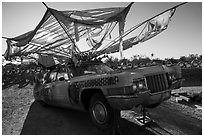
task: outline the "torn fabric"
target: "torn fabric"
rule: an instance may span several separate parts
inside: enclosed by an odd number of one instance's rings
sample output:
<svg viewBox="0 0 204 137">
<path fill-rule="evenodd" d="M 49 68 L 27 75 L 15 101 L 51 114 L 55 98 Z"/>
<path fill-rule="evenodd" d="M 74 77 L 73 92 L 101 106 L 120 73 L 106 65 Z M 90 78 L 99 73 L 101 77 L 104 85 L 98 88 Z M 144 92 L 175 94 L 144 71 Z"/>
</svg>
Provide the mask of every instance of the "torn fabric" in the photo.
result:
<svg viewBox="0 0 204 137">
<path fill-rule="evenodd" d="M 26 56 L 30 54 L 41 54 L 49 56 L 60 57 L 73 58 L 72 53 L 79 54 L 80 50 L 78 46 L 74 43 L 78 41 L 82 38 L 86 38 L 89 32 L 91 35 L 90 40 L 92 40 L 92 50 L 97 50 L 102 44 L 104 40 L 110 36 L 111 30 L 119 21 L 125 23 L 125 18 L 132 4 L 131 4 L 126 7 L 107 8 L 95 9 L 79 11 L 59 11 L 55 9 L 48 8 L 40 22 L 35 29 L 19 36 L 12 38 L 7 38 L 11 41 L 11 45 L 16 45 L 14 46 L 10 46 L 10 50 L 15 47 L 20 47 L 20 50 L 15 52 L 5 52 L 7 58 L 15 56 Z M 99 28 L 103 26 L 108 27 L 108 29 L 104 31 L 98 31 L 98 27 Z M 73 45 L 75 46 L 73 49 Z"/>
</svg>

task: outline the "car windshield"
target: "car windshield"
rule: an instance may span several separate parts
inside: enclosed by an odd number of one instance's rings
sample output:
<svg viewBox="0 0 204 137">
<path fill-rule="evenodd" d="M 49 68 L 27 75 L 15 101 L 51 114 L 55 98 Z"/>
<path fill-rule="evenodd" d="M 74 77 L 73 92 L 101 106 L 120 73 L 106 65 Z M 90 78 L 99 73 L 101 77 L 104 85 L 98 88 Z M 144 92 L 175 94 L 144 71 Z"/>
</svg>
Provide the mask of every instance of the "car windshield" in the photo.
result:
<svg viewBox="0 0 204 137">
<path fill-rule="evenodd" d="M 103 64 L 99 64 L 97 65 L 93 65 L 89 66 L 84 69 L 84 74 L 91 74 L 104 73 L 109 72 L 114 70 L 112 69 L 107 66 Z"/>
<path fill-rule="evenodd" d="M 71 67 L 70 69 L 71 75 L 75 76 L 73 77 L 78 76 L 92 74 L 98 74 L 105 73 L 113 71 L 114 70 L 110 68 L 104 64 L 86 64 L 88 65 L 83 65 L 79 67 Z"/>
</svg>

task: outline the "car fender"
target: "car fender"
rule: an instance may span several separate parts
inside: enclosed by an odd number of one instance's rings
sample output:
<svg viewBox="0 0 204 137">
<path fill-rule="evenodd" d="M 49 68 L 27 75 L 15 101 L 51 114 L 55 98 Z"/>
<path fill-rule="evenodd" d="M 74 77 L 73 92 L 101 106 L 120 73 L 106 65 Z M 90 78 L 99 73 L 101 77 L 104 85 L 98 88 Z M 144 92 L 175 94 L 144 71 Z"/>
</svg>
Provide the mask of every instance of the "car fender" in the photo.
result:
<svg viewBox="0 0 204 137">
<path fill-rule="evenodd" d="M 100 94 L 105 96 L 107 93 L 107 92 L 106 88 L 98 87 L 94 88 L 83 88 L 80 93 L 79 96 L 80 103 L 82 104 L 86 111 L 87 109 L 88 111 L 90 101 L 92 96 L 95 94 L 99 93 Z"/>
</svg>

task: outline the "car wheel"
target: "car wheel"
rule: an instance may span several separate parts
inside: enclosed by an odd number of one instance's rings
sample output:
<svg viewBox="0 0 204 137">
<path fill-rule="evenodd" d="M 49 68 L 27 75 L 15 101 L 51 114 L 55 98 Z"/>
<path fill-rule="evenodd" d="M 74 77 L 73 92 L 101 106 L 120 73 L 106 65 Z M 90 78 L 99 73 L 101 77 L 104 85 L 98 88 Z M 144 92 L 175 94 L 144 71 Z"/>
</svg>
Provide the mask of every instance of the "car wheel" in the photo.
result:
<svg viewBox="0 0 204 137">
<path fill-rule="evenodd" d="M 113 108 L 108 104 L 106 100 L 102 94 L 94 94 L 91 99 L 90 101 L 89 110 L 89 114 L 93 123 L 98 127 L 96 128 L 102 129 L 100 130 L 105 130 L 109 129 L 113 127 L 114 120 L 114 116 L 115 117 Z"/>
</svg>

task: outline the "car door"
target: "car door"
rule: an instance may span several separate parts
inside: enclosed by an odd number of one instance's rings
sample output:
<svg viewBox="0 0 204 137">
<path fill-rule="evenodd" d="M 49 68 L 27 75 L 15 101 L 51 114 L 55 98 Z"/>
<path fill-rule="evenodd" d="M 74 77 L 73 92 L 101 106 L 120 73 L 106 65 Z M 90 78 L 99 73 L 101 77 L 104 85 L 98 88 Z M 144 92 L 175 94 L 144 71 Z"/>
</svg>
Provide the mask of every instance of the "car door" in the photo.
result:
<svg viewBox="0 0 204 137">
<path fill-rule="evenodd" d="M 81 79 L 76 77 L 80 76 L 81 71 L 77 69 L 74 65 L 70 65 L 68 68 L 68 74 L 70 78 L 70 81 L 67 93 L 68 93 L 69 100 L 72 106 L 72 108 L 80 110 L 84 109 L 83 108 L 83 107 L 80 103 L 80 93 L 79 93 L 80 91 L 79 86 L 78 88 L 76 84 L 78 80 L 79 80 Z M 79 68 L 82 69 L 84 68 Z"/>
<path fill-rule="evenodd" d="M 60 69 L 56 74 L 56 76 L 53 82 L 52 83 L 51 87 L 52 105 L 65 107 L 69 107 L 71 106 L 68 94 L 68 91 L 67 93 L 70 83 L 69 79 L 66 69 Z"/>
</svg>

